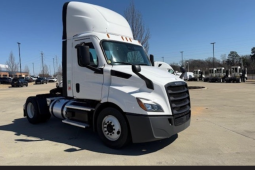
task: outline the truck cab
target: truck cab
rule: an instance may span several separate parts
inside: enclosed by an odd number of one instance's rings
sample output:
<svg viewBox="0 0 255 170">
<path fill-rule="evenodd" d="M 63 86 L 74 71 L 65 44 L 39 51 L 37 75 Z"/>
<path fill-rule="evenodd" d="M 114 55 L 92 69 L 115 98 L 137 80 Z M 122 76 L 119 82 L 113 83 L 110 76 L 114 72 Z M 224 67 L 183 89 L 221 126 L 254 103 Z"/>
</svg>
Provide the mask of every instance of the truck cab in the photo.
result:
<svg viewBox="0 0 255 170">
<path fill-rule="evenodd" d="M 208 76 L 204 78 L 204 82 L 211 82 L 215 79 L 216 73 L 216 68 L 209 68 L 209 72 Z"/>
<path fill-rule="evenodd" d="M 100 6 L 78 2 L 69 2 L 64 4 L 63 9 L 63 30 L 62 53 L 62 69 L 63 67 L 62 87 L 51 90 L 50 94 L 45 94 L 29 97 L 24 106 L 24 116 L 26 116 L 29 122 L 35 124 L 49 119 L 51 115 L 60 119 L 65 123 L 83 128 L 87 128 L 91 127 L 99 136 L 106 146 L 117 149 L 122 147 L 131 141 L 137 143 L 153 141 L 168 138 L 180 132 L 189 126 L 191 113 L 189 91 L 186 83 L 181 79 L 172 74 L 152 66 L 153 57 L 149 58 L 140 42 L 134 39 L 128 22 L 120 15 L 115 12 Z"/>
<path fill-rule="evenodd" d="M 247 80 L 247 68 L 242 69 L 240 66 L 231 66 L 231 68 L 230 73 L 231 73 L 229 78 L 226 79 L 226 82 L 235 82 L 239 83 L 244 82 Z"/>
<path fill-rule="evenodd" d="M 192 76 L 189 77 L 189 81 L 203 81 L 204 80 L 204 76 L 203 72 L 199 69 L 195 69 L 193 72 Z"/>
<path fill-rule="evenodd" d="M 229 72 L 227 69 L 226 71 L 224 67 L 217 67 L 215 70 L 215 75 L 214 77 L 212 73 L 211 73 L 210 82 L 225 82 L 226 77 L 229 77 Z M 212 70 L 214 69 L 210 69 Z M 210 71 L 212 72 L 214 71 Z"/>
</svg>

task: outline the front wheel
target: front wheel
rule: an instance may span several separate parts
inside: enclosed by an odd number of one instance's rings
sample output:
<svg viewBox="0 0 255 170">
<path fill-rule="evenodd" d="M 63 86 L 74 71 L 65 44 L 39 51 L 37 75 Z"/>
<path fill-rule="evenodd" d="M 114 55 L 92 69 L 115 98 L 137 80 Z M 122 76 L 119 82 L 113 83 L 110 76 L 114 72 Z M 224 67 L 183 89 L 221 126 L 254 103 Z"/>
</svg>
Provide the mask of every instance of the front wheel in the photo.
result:
<svg viewBox="0 0 255 170">
<path fill-rule="evenodd" d="M 130 139 L 129 130 L 127 122 L 125 118 L 121 112 L 114 108 L 111 107 L 103 109 L 100 113 L 97 119 L 97 131 L 99 136 L 105 145 L 109 147 L 114 149 L 118 149 L 124 146 L 129 143 Z"/>
</svg>

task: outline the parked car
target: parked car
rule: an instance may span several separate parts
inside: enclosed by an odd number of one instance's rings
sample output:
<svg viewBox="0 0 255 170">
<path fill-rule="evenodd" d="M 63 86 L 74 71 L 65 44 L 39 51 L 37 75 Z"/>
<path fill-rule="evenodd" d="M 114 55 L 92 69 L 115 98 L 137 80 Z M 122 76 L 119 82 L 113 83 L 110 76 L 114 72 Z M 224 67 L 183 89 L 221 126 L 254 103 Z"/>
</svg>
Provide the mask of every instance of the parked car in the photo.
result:
<svg viewBox="0 0 255 170">
<path fill-rule="evenodd" d="M 48 78 L 48 82 L 56 82 L 57 80 L 57 79 L 53 77 L 49 77 L 51 78 Z"/>
<path fill-rule="evenodd" d="M 14 78 L 11 83 L 12 87 L 21 87 L 26 86 L 27 87 L 28 86 L 28 82 L 26 81 L 24 80 L 26 79 L 18 78 Z"/>
<path fill-rule="evenodd" d="M 33 80 L 34 81 L 38 78 L 40 77 L 37 76 L 31 76 L 31 77 Z"/>
<path fill-rule="evenodd" d="M 0 84 L 11 84 L 12 80 L 12 78 L 6 77 L 0 77 Z"/>
<path fill-rule="evenodd" d="M 33 82 L 34 81 L 33 78 L 29 77 L 25 77 L 25 80 L 29 82 Z"/>
<path fill-rule="evenodd" d="M 35 84 L 42 84 L 46 83 L 47 85 L 47 79 L 44 77 L 40 77 L 36 79 Z"/>
</svg>

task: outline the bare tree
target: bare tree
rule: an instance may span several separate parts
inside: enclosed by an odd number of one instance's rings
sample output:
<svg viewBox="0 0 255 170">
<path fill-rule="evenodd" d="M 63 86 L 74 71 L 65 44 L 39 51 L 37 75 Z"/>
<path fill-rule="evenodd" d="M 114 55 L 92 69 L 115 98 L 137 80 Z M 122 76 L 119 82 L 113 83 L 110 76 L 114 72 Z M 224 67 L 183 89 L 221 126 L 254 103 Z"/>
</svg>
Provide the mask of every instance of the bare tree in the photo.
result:
<svg viewBox="0 0 255 170">
<path fill-rule="evenodd" d="M 40 74 L 38 75 L 41 77 L 48 77 L 49 75 L 49 70 L 47 65 L 45 63 L 43 67 L 43 68 Z"/>
<path fill-rule="evenodd" d="M 24 72 L 27 72 L 29 76 L 30 72 L 29 67 L 26 65 L 25 64 Z"/>
<path fill-rule="evenodd" d="M 62 75 L 62 65 L 59 65 L 57 70 L 56 75 Z"/>
<path fill-rule="evenodd" d="M 133 1 L 132 0 L 129 6 L 124 12 L 124 16 L 128 22 L 130 26 L 133 33 L 133 35 L 134 39 L 138 40 L 143 46 L 147 53 L 149 51 L 149 47 L 150 31 L 148 28 L 146 29 L 143 22 L 142 16 L 140 12 L 136 9 Z M 145 32 L 145 28 L 146 30 Z"/>
<path fill-rule="evenodd" d="M 7 67 L 8 66 L 7 70 L 11 73 L 9 74 L 13 76 L 17 71 L 18 73 L 18 64 L 20 64 L 15 62 L 15 58 L 12 52 L 11 52 L 9 56 L 9 58 L 6 62 Z"/>
</svg>

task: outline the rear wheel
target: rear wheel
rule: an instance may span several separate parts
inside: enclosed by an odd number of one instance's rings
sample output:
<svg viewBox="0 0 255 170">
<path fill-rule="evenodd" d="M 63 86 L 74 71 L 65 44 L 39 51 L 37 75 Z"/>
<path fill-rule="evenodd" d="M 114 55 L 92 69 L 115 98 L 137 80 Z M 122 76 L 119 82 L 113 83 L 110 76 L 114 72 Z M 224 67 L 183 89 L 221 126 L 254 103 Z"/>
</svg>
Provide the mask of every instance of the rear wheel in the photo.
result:
<svg viewBox="0 0 255 170">
<path fill-rule="evenodd" d="M 42 121 L 41 118 L 40 114 L 39 113 L 39 109 L 36 101 L 36 97 L 29 97 L 26 102 L 25 105 L 25 111 L 28 121 L 33 124 L 36 124 Z"/>
<path fill-rule="evenodd" d="M 99 136 L 102 140 L 105 145 L 111 148 L 118 149 L 126 145 L 130 140 L 129 130 L 127 122 L 125 118 L 121 112 L 114 108 L 110 107 L 102 110 L 99 114 L 97 121 L 97 131 Z"/>
</svg>

